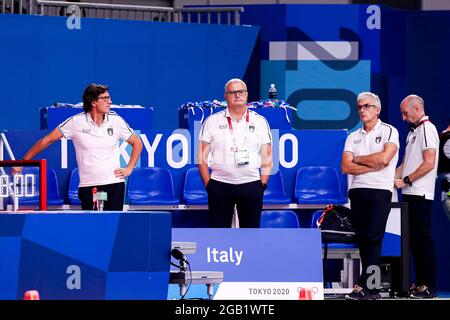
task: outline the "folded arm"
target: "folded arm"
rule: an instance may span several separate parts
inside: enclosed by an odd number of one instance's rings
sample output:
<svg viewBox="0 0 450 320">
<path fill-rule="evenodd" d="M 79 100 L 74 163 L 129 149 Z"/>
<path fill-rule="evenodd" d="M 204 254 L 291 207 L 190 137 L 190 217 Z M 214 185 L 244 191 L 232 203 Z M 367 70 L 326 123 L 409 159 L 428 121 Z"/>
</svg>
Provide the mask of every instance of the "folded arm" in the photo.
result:
<svg viewBox="0 0 450 320">
<path fill-rule="evenodd" d="M 390 161 L 392 160 L 396 153 L 398 149 L 397 145 L 393 143 L 385 143 L 383 151 L 374 153 L 369 155 L 359 156 L 354 157 L 353 161 L 358 164 L 367 166 L 372 168 L 377 169 L 376 171 L 380 170 L 384 168 L 389 165 Z"/>
<path fill-rule="evenodd" d="M 342 157 L 342 165 L 341 163 L 342 173 L 345 174 L 359 175 L 367 173 L 378 171 L 377 169 L 369 167 L 368 166 L 356 163 L 353 161 L 354 157 L 353 153 L 346 151 L 344 151 Z"/>
</svg>

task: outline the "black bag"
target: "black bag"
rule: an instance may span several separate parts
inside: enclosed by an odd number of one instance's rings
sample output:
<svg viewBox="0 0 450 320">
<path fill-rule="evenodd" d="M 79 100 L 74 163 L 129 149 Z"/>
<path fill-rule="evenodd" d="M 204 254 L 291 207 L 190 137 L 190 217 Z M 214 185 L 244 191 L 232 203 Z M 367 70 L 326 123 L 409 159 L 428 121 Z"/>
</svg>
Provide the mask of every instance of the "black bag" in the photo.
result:
<svg viewBox="0 0 450 320">
<path fill-rule="evenodd" d="M 339 205 L 332 205 L 327 207 L 324 211 L 322 215 L 317 221 L 317 226 L 321 229 L 322 241 L 325 243 L 330 242 L 351 243 L 356 241 L 356 234 L 354 229 L 351 225 L 349 218 L 350 209 L 346 207 Z"/>
<path fill-rule="evenodd" d="M 346 207 L 339 205 L 328 205 L 323 213 L 317 221 L 317 225 L 321 230 L 322 241 L 324 244 L 323 260 L 324 282 L 324 287 L 327 287 L 326 274 L 327 267 L 328 245 L 329 242 L 347 243 L 352 243 L 356 242 L 356 234 L 354 229 L 351 225 L 349 218 L 350 210 Z"/>
</svg>

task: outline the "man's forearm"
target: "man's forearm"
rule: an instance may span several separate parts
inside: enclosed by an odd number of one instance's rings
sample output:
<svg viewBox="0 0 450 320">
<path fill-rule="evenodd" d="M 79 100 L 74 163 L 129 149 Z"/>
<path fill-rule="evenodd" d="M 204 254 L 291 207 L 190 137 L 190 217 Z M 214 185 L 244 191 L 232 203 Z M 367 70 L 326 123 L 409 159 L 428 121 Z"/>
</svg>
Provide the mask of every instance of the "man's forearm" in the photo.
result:
<svg viewBox="0 0 450 320">
<path fill-rule="evenodd" d="M 205 186 L 207 185 L 210 179 L 209 169 L 207 163 L 200 163 L 199 165 L 198 163 L 199 172 L 203 182 Z"/>
<path fill-rule="evenodd" d="M 127 141 L 132 147 L 132 153 L 129 161 L 127 165 L 127 167 L 130 171 L 131 172 L 134 168 L 138 160 L 141 153 L 143 147 L 140 138 L 135 134 L 133 134 Z"/>
<path fill-rule="evenodd" d="M 132 170 L 133 170 L 138 160 L 142 150 L 142 144 L 134 144 L 132 148 L 132 153 L 129 161 L 127 167 Z"/>
<path fill-rule="evenodd" d="M 396 168 L 395 177 L 395 179 L 401 179 L 403 174 L 403 163 L 398 167 Z"/>
<path fill-rule="evenodd" d="M 49 139 L 42 138 L 33 145 L 26 153 L 22 158 L 24 160 L 30 160 L 34 158 L 35 156 L 41 152 L 51 144 L 48 140 Z"/>
<path fill-rule="evenodd" d="M 367 173 L 372 172 L 378 171 L 378 169 L 373 168 L 355 163 L 347 163 L 346 165 L 342 167 L 342 172 L 345 174 L 359 175 Z"/>
<path fill-rule="evenodd" d="M 376 152 L 378 153 L 370 154 L 372 155 L 358 156 L 354 157 L 353 161 L 354 163 L 362 165 L 379 170 L 387 166 L 388 162 L 385 156 L 380 152 Z"/>
<path fill-rule="evenodd" d="M 433 164 L 425 163 L 427 162 L 422 162 L 422 164 L 412 173 L 408 175 L 411 181 L 413 182 L 421 178 L 427 174 L 434 168 Z"/>
</svg>

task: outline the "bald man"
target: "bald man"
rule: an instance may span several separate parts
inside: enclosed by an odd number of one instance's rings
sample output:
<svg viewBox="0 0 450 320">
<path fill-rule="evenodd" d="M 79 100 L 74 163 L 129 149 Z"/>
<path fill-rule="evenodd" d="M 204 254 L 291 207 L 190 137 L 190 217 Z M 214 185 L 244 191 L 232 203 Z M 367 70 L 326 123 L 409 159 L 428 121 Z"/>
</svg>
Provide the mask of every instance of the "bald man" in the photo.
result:
<svg viewBox="0 0 450 320">
<path fill-rule="evenodd" d="M 436 128 L 425 114 L 424 102 L 422 98 L 416 95 L 409 95 L 400 103 L 400 110 L 403 120 L 410 126 L 410 131 L 407 136 L 406 148 L 402 164 L 396 169 L 395 182 L 396 189 L 402 189 L 403 201 L 409 203 L 409 222 L 410 242 L 416 274 L 416 279 L 410 291 L 410 298 L 421 299 L 427 299 L 436 297 L 435 289 L 436 285 L 436 261 L 434 241 L 432 237 L 431 220 L 431 210 L 434 197 L 439 153 L 439 136 Z"/>
</svg>

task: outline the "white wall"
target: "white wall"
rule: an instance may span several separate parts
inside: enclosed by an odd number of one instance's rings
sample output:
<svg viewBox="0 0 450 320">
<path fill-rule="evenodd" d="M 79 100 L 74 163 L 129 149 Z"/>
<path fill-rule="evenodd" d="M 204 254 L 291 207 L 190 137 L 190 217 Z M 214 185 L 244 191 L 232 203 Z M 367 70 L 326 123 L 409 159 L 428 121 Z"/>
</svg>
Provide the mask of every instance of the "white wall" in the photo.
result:
<svg viewBox="0 0 450 320">
<path fill-rule="evenodd" d="M 422 10 L 450 10 L 450 0 L 422 0 Z"/>
</svg>

